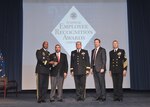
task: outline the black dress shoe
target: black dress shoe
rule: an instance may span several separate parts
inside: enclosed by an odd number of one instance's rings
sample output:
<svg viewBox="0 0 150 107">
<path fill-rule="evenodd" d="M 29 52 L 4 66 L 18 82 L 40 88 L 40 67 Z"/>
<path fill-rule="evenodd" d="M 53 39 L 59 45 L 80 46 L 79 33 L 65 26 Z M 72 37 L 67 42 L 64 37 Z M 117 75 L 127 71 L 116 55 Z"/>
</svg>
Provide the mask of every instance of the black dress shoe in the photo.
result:
<svg viewBox="0 0 150 107">
<path fill-rule="evenodd" d="M 77 98 L 77 101 L 81 101 L 81 98 Z"/>
<path fill-rule="evenodd" d="M 62 99 L 60 99 L 56 101 L 60 102 L 64 102 L 63 101 Z"/>
<path fill-rule="evenodd" d="M 117 101 L 121 102 L 123 100 L 119 98 L 115 99 L 115 101 Z"/>
<path fill-rule="evenodd" d="M 102 98 L 101 100 L 102 102 L 106 101 L 106 98 Z"/>
<path fill-rule="evenodd" d="M 47 102 L 45 100 L 41 100 L 42 104 L 43 103 Z"/>
<path fill-rule="evenodd" d="M 118 101 L 117 97 L 116 99 L 113 99 L 113 101 Z"/>
<path fill-rule="evenodd" d="M 54 102 L 56 100 L 50 100 L 50 102 Z"/>
<path fill-rule="evenodd" d="M 82 98 L 81 97 L 81 101 L 84 101 L 86 99 Z"/>
<path fill-rule="evenodd" d="M 41 100 L 38 100 L 37 103 L 41 103 Z"/>
<path fill-rule="evenodd" d="M 101 98 L 99 97 L 94 100 L 98 101 L 102 99 Z"/>
<path fill-rule="evenodd" d="M 121 102 L 124 100 L 122 98 L 118 100 Z"/>
</svg>

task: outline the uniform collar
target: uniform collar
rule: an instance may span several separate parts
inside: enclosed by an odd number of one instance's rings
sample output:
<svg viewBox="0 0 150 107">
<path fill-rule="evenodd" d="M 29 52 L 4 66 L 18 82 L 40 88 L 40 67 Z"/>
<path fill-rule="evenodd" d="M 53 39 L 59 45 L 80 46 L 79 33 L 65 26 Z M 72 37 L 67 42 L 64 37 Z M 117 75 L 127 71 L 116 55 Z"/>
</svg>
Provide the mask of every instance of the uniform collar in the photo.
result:
<svg viewBox="0 0 150 107">
<path fill-rule="evenodd" d="M 79 51 L 80 53 L 82 49 L 76 49 L 77 53 Z"/>
<path fill-rule="evenodd" d="M 117 49 L 114 49 L 114 52 L 117 52 L 119 48 L 115 48 Z"/>
<path fill-rule="evenodd" d="M 43 48 L 44 51 L 47 51 L 47 49 Z"/>
</svg>

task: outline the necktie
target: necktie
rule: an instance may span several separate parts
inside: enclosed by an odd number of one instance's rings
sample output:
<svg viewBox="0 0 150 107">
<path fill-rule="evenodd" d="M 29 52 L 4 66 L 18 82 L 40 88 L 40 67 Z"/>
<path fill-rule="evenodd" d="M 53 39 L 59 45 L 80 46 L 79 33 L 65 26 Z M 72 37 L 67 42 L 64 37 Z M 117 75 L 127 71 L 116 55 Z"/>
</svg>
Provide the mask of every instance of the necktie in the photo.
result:
<svg viewBox="0 0 150 107">
<path fill-rule="evenodd" d="M 58 64 L 60 61 L 60 56 L 61 55 L 57 54 Z"/>
<path fill-rule="evenodd" d="M 96 54 L 97 48 L 96 50 L 95 48 L 93 56 L 94 64 L 95 66 Z"/>
</svg>

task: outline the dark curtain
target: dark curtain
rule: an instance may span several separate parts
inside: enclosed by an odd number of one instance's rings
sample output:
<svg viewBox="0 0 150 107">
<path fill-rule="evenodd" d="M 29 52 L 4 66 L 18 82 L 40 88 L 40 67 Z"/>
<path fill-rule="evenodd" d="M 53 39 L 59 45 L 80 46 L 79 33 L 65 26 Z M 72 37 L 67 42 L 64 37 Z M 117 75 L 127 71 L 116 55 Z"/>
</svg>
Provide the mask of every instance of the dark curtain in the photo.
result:
<svg viewBox="0 0 150 107">
<path fill-rule="evenodd" d="M 129 34 L 129 45 L 130 59 L 130 63 L 131 85 L 131 89 L 136 90 L 150 90 L 150 43 L 149 45 L 150 41 L 150 0 L 127 0 L 128 12 L 128 16 Z"/>
<path fill-rule="evenodd" d="M 6 61 L 6 75 L 7 75 L 9 80 L 16 80 L 19 86 L 19 90 L 21 89 L 22 75 L 22 37 L 23 39 L 22 34 L 22 0 L 1 0 L 0 5 L 0 48 L 3 52 L 5 61 Z"/>
</svg>

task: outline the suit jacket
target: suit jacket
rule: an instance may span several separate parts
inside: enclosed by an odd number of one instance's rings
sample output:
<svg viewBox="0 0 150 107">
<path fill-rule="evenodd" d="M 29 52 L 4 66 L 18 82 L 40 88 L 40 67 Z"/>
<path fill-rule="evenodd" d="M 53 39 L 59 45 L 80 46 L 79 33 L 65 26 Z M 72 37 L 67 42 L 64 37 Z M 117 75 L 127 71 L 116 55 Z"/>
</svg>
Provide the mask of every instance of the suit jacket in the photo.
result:
<svg viewBox="0 0 150 107">
<path fill-rule="evenodd" d="M 87 50 L 81 49 L 79 53 L 78 54 L 77 50 L 72 51 L 71 54 L 71 66 L 70 64 L 71 69 L 70 67 L 71 72 L 74 72 L 74 75 L 85 75 L 86 74 L 86 70 L 90 70 L 90 66 L 89 55 Z"/>
<path fill-rule="evenodd" d="M 127 65 L 124 69 L 123 65 L 126 59 L 125 56 L 125 51 L 122 49 L 118 49 L 117 52 L 113 52 L 115 51 L 113 50 L 109 52 L 110 60 L 110 65 L 109 70 L 113 73 L 121 73 L 124 71 L 122 70 L 127 70 Z"/>
<path fill-rule="evenodd" d="M 90 55 L 92 55 L 91 58 L 91 67 L 92 69 L 94 65 L 97 72 L 101 71 L 100 70 L 100 69 L 104 69 L 106 72 L 106 50 L 104 48 L 100 47 L 96 55 L 95 62 L 95 66 L 94 63 L 94 58 L 93 60 L 94 55 L 93 57 L 95 49 L 92 50 L 92 54 Z"/>
<path fill-rule="evenodd" d="M 42 49 L 36 51 L 36 56 L 37 60 L 36 71 L 34 72 L 44 74 L 49 74 L 50 68 L 50 63 L 49 65 L 50 57 L 50 52 L 46 51 L 42 48 Z"/>
<path fill-rule="evenodd" d="M 55 66 L 52 66 L 51 70 L 50 75 L 55 77 L 55 75 L 56 77 L 59 71 L 60 75 L 60 76 L 64 76 L 65 75 L 63 74 L 68 72 L 68 66 L 67 55 L 63 53 L 60 53 L 60 59 L 59 63 Z M 57 59 L 56 53 L 54 53 L 50 55 L 50 59 L 51 61 L 55 61 L 58 62 L 58 57 Z"/>
</svg>

